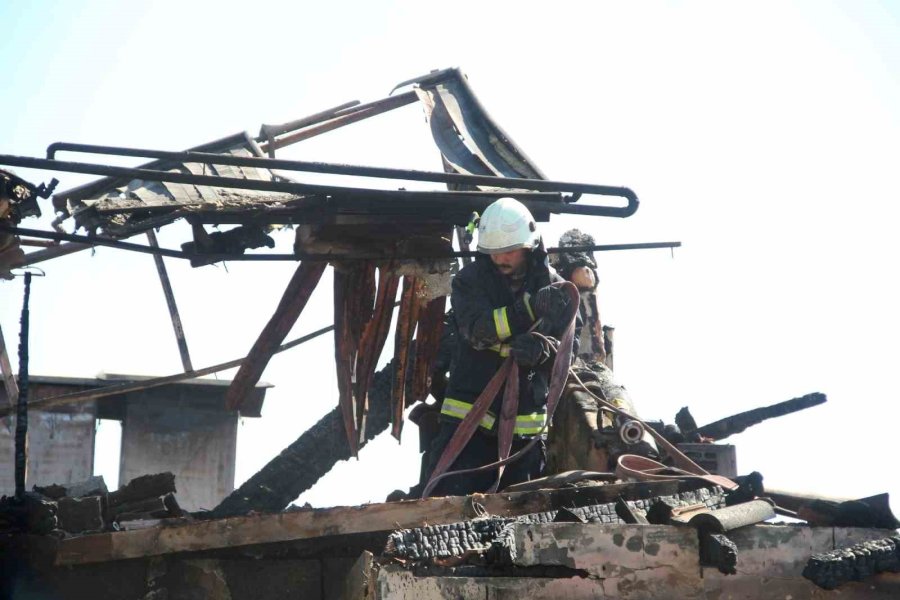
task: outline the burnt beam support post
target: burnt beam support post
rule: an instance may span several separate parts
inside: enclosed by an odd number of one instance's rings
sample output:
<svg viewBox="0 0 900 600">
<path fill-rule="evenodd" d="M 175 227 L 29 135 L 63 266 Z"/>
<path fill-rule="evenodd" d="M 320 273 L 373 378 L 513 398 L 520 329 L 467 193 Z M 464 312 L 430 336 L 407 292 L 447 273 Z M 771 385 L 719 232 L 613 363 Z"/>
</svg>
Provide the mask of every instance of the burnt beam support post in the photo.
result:
<svg viewBox="0 0 900 600">
<path fill-rule="evenodd" d="M 176 338 L 180 354 L 183 367 L 185 372 L 193 371 L 193 369 L 182 324 L 175 300 L 173 291 L 162 256 L 159 254 L 153 254 L 154 260 L 166 300 L 170 317 Z M 154 232 L 151 228 L 146 233 L 150 246 L 155 249 L 159 248 L 158 242 Z"/>
<path fill-rule="evenodd" d="M 327 266 L 326 262 L 313 262 L 303 261 L 298 267 L 290 281 L 276 310 L 263 330 L 238 371 L 226 395 L 226 405 L 229 410 L 238 410 L 247 394 L 258 382 L 271 357 L 277 350 L 301 314 Z"/>
<path fill-rule="evenodd" d="M 27 472 L 27 440 L 28 418 L 27 408 L 28 390 L 28 349 L 30 289 L 32 274 L 26 271 L 24 278 L 24 297 L 20 323 L 21 323 L 19 350 L 19 393 L 18 397 L 15 438 L 15 496 L 18 501 L 24 498 Z"/>
</svg>

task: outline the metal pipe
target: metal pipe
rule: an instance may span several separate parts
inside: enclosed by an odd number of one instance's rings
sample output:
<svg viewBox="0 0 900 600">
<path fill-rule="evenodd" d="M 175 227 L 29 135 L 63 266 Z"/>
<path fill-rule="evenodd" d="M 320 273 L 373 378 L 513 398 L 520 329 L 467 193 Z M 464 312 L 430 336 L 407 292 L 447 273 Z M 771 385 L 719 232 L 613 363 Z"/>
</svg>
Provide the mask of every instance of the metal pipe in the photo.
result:
<svg viewBox="0 0 900 600">
<path fill-rule="evenodd" d="M 638 209 L 638 199 L 631 189 L 579 184 L 565 184 L 569 189 L 584 188 L 584 193 L 620 196 L 627 198 L 627 206 L 621 207 L 568 204 L 560 197 L 549 200 L 547 194 L 485 191 L 463 192 L 386 190 L 310 184 L 284 181 L 268 181 L 181 173 L 142 168 L 132 168 L 0 154 L 0 165 L 91 174 L 129 180 L 136 179 L 228 188 L 287 193 L 298 195 L 314 195 L 345 200 L 358 200 L 365 204 L 364 208 L 375 211 L 388 207 L 408 206 L 425 203 L 432 209 L 453 208 L 468 211 L 483 210 L 496 199 L 508 195 L 517 196 L 531 211 L 547 211 L 560 214 L 578 214 L 626 218 Z M 257 159 L 267 161 L 275 159 Z"/>
<path fill-rule="evenodd" d="M 348 110 L 353 112 L 342 113 L 319 125 L 289 134 L 268 144 L 261 144 L 261 149 L 272 155 L 273 151 L 295 143 L 321 134 L 415 102 L 418 98 L 414 92 L 409 92 L 400 96 L 390 97 L 364 105 L 356 106 Z"/>
<path fill-rule="evenodd" d="M 619 428 L 619 434 L 621 441 L 627 445 L 632 445 L 638 443 L 643 439 L 645 432 L 643 425 L 640 422 L 632 420 L 626 420 Z"/>
<path fill-rule="evenodd" d="M 175 300 L 174 294 L 162 256 L 160 254 L 154 253 L 153 257 L 163 290 L 183 366 L 185 372 L 193 371 L 192 365 L 182 324 Z M 158 241 L 154 232 L 151 228 L 146 233 L 151 248 L 155 250 L 159 249 Z"/>
<path fill-rule="evenodd" d="M 57 152 L 65 151 L 81 153 L 150 158 L 181 163 L 219 164 L 332 174 L 468 185 L 483 185 L 508 189 L 521 189 L 579 194 L 614 196 L 628 198 L 637 197 L 632 190 L 622 187 L 565 182 L 539 179 L 517 178 L 376 167 L 304 161 L 237 156 L 200 152 L 176 152 L 63 142 L 56 142 L 47 147 L 47 159 L 54 159 Z"/>
<path fill-rule="evenodd" d="M 357 253 L 352 255 L 308 253 L 284 254 L 217 254 L 187 253 L 182 251 L 158 248 L 107 238 L 45 231 L 9 226 L 0 224 L 0 231 L 51 240 L 74 242 L 79 246 L 68 245 L 58 247 L 70 253 L 96 245 L 137 252 L 175 258 L 189 259 L 201 257 L 205 259 L 217 261 L 295 261 L 299 260 L 318 261 L 345 260 L 435 260 L 477 256 L 478 251 L 468 251 L 426 254 Z M 610 251 L 667 248 L 681 247 L 681 242 L 658 242 L 653 243 L 619 244 L 554 248 L 547 249 L 547 254 L 553 254 L 572 251 Z M 40 251 L 25 255 L 25 262 L 20 267 L 39 261 L 29 261 L 29 256 L 42 255 L 41 261 L 55 256 L 44 257 Z"/>
</svg>

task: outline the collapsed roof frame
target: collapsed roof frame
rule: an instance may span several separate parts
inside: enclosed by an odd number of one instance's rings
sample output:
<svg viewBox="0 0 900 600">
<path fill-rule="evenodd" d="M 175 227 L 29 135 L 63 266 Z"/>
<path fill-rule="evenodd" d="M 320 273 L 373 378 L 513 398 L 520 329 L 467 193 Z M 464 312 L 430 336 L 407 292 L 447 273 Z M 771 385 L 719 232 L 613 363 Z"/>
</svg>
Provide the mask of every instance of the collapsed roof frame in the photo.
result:
<svg viewBox="0 0 900 600">
<path fill-rule="evenodd" d="M 426 398 L 446 301 L 446 292 L 425 289 L 435 266 L 421 261 L 470 254 L 458 228 L 500 196 L 515 196 L 530 208 L 537 220 L 547 221 L 550 214 L 575 214 L 626 218 L 638 209 L 637 195 L 629 188 L 548 180 L 487 114 L 458 70 L 450 69 L 404 82 L 415 90 L 366 104 L 345 104 L 284 125 L 263 125 L 257 139 L 241 133 L 182 152 L 64 143 L 51 144 L 46 159 L 0 155 L 0 164 L 102 175 L 104 179 L 54 195 L 54 207 L 93 233 L 87 236 L 3 227 L 7 232 L 77 242 L 28 254 L 26 264 L 100 244 L 190 259 L 195 266 L 222 260 L 301 260 L 274 314 L 243 361 L 227 395 L 228 407 L 237 410 L 303 310 L 328 261 L 335 267 L 335 357 L 338 370 L 339 402 L 351 451 L 355 455 L 364 436 L 367 390 L 390 327 L 397 292 L 402 288 L 395 343 L 395 382 L 392 398 L 392 432 L 399 438 L 404 406 Z M 421 100 L 446 172 L 437 172 L 274 159 L 276 149 L 411 103 Z M 447 184 L 448 191 L 390 190 L 300 183 L 270 171 L 274 169 Z M 152 231 L 183 216 L 192 226 L 195 239 L 179 252 L 161 248 L 121 242 L 123 237 Z M 263 228 L 277 223 L 299 226 L 293 254 L 244 254 L 244 250 L 268 244 Z M 151 158 L 154 162 L 135 168 L 56 160 L 57 151 Z M 204 229 L 208 223 L 238 223 L 259 235 L 225 244 Z M 625 206 L 576 204 L 584 194 L 624 198 Z M 169 308 L 186 372 L 191 367 L 173 301 Z M 462 252 L 453 253 L 449 235 L 455 225 Z M 416 332 L 430 332 L 427 343 L 421 338 L 413 354 L 410 345 Z M 676 244 L 620 245 L 616 248 L 672 247 Z M 412 378 L 410 399 L 405 398 L 407 372 Z M 95 234 L 98 227 L 107 231 L 106 237 Z M 416 266 L 403 263 L 406 258 L 416 259 Z"/>
</svg>

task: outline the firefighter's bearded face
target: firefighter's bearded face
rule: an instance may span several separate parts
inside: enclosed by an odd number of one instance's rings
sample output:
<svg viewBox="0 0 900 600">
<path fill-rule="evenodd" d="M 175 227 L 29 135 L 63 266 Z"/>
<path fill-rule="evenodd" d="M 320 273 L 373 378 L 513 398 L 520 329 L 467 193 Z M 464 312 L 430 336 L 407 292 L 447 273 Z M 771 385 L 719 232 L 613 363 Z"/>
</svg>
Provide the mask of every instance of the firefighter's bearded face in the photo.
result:
<svg viewBox="0 0 900 600">
<path fill-rule="evenodd" d="M 527 262 L 529 250 L 525 249 L 517 249 L 512 251 L 496 254 L 492 254 L 490 257 L 493 263 L 500 273 L 513 279 L 520 279 L 525 276 L 527 269 Z"/>
</svg>

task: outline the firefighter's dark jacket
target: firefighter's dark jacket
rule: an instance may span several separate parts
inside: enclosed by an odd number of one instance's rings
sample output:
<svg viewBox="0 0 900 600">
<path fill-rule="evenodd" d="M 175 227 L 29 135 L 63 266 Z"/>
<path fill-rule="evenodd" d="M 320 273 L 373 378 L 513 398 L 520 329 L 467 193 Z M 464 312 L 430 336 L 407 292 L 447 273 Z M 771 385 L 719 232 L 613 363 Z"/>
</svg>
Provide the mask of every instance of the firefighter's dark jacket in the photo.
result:
<svg viewBox="0 0 900 600">
<path fill-rule="evenodd" d="M 489 256 L 483 255 L 464 267 L 453 279 L 451 301 L 458 335 L 454 360 L 441 412 L 442 420 L 458 423 L 471 409 L 472 405 L 509 354 L 509 344 L 514 336 L 527 332 L 536 320 L 529 303 L 529 298 L 545 285 L 564 280 L 546 267 L 546 253 L 539 249 L 530 252 L 528 268 L 523 285 L 515 294 L 510 288 L 509 280 L 496 269 Z M 546 399 L 551 361 L 534 369 L 520 368 L 520 394 L 515 434 L 521 436 L 533 436 L 539 432 L 546 417 Z M 502 388 L 494 400 L 489 412 L 481 421 L 479 430 L 496 433 L 503 393 Z M 562 332 L 551 332 L 556 338 Z"/>
</svg>

